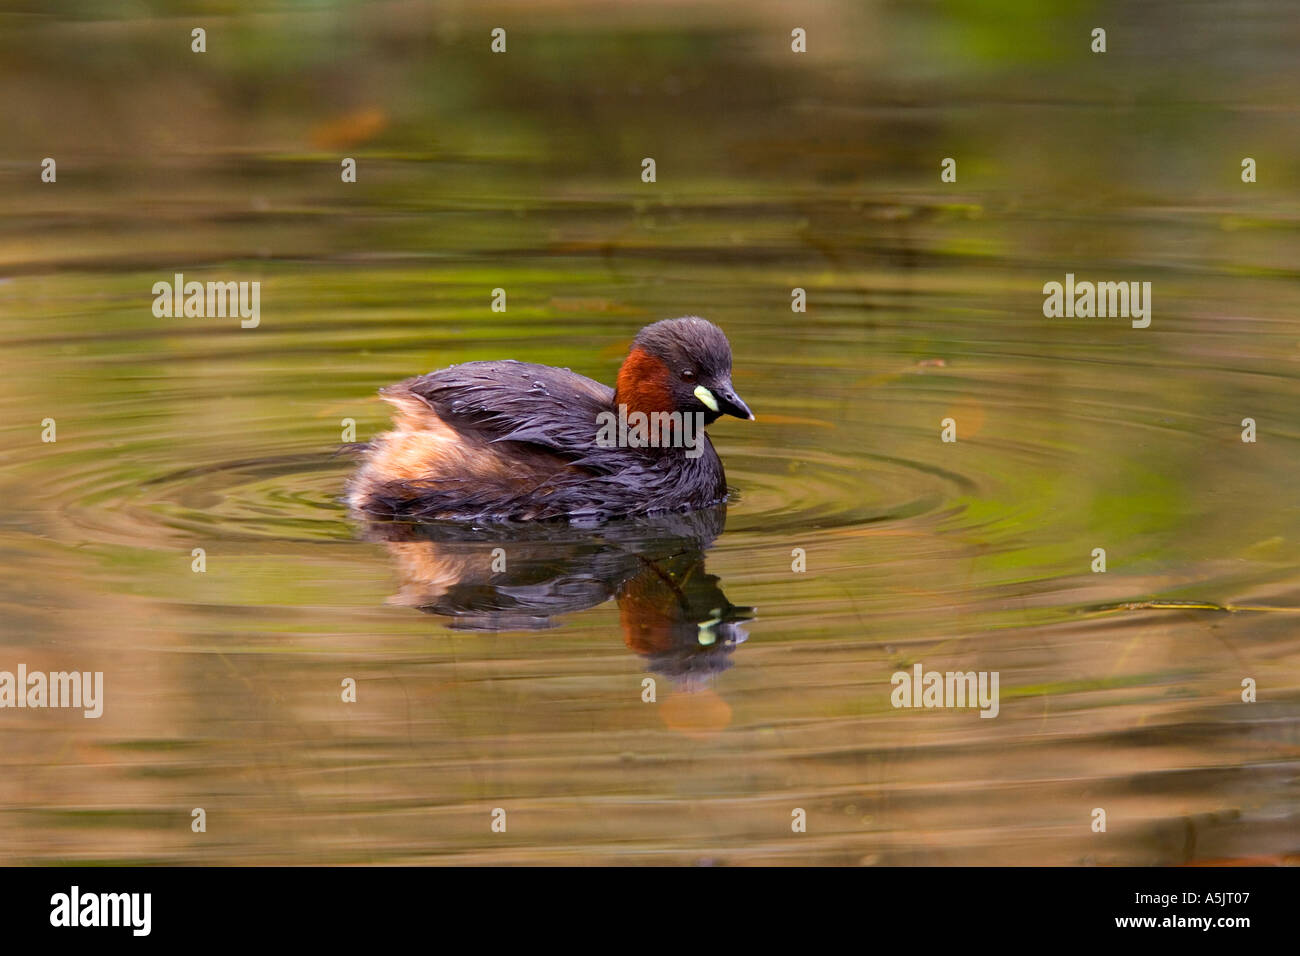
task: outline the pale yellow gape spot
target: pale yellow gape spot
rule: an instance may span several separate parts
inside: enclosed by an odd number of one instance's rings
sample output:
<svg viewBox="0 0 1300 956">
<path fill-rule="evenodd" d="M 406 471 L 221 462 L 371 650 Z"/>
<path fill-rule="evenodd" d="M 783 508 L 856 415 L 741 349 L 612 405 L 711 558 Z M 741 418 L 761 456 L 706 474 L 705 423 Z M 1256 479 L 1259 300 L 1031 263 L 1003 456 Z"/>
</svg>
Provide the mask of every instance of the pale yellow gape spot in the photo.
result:
<svg viewBox="0 0 1300 956">
<path fill-rule="evenodd" d="M 706 407 L 715 412 L 719 411 L 719 406 L 716 399 L 711 391 L 703 385 L 698 385 L 694 390 L 694 394 Z"/>
<path fill-rule="evenodd" d="M 715 643 L 717 638 L 714 628 L 722 622 L 722 614 L 721 609 L 711 609 L 709 620 L 698 623 L 697 628 L 699 645 L 709 646 Z"/>
</svg>

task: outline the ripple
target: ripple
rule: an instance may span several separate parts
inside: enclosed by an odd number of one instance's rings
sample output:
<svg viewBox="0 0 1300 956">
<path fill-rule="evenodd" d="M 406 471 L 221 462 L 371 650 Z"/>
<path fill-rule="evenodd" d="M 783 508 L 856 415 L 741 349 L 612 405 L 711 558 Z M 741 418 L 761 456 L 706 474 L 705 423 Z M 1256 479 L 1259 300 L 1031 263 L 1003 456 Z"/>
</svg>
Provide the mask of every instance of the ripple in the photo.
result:
<svg viewBox="0 0 1300 956">
<path fill-rule="evenodd" d="M 56 494 L 65 503 L 60 510 L 85 533 L 114 540 L 152 538 L 148 528 L 233 540 L 272 539 L 287 541 L 355 540 L 357 533 L 342 504 L 343 488 L 355 462 L 332 452 L 320 452 L 237 459 L 172 470 L 133 482 L 101 461 L 97 466 L 62 472 Z M 728 531 L 773 533 L 841 528 L 876 522 L 909 519 L 938 512 L 957 495 L 972 493 L 978 486 L 972 478 L 920 461 L 875 454 L 852 457 L 777 446 L 740 448 L 725 454 L 732 495 Z"/>
<path fill-rule="evenodd" d="M 857 458 L 823 453 L 810 455 L 803 449 L 776 447 L 743 449 L 725 456 L 729 484 L 736 490 L 736 506 L 731 510 L 730 531 L 782 532 L 831 529 L 884 521 L 913 518 L 940 510 L 956 494 L 972 492 L 977 486 L 972 479 L 925 462 L 864 453 Z"/>
<path fill-rule="evenodd" d="M 336 455 L 321 453 L 272 456 L 214 463 L 170 471 L 134 483 L 101 471 L 79 471 L 74 482 L 63 485 L 59 497 L 66 501 L 60 511 L 82 531 L 105 541 L 141 543 L 157 540 L 153 531 L 162 530 L 209 539 L 307 541 L 352 540 L 355 536 L 341 505 L 342 485 L 352 464 Z"/>
</svg>

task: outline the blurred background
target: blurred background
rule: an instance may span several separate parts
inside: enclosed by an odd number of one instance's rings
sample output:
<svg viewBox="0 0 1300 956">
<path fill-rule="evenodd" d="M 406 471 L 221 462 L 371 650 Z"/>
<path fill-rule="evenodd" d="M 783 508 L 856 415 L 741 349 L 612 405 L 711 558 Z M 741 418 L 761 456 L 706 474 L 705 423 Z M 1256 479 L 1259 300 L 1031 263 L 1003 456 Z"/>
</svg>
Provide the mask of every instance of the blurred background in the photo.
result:
<svg viewBox="0 0 1300 956">
<path fill-rule="evenodd" d="M 1298 232 L 1300 20 L 1287 0 L 814 2 L 44 2 L 9 0 L 0 29 L 0 669 L 104 671 L 106 713 L 0 710 L 0 863 L 497 863 L 1146 864 L 1295 862 L 1300 851 L 1300 601 Z M 336 455 L 348 418 L 364 442 L 389 421 L 376 388 L 456 361 L 510 357 L 564 366 L 607 382 L 642 324 L 691 312 L 713 319 L 732 339 L 736 385 L 759 419 L 713 426 L 735 500 L 695 522 L 528 540 L 508 580 L 483 572 L 492 536 L 363 529 L 339 503 L 352 462 Z M 926 669 L 1000 672 L 1001 714 L 891 708 L 889 675 L 920 662 Z M 1042 317 L 1044 282 L 1151 281 L 1153 323 Z M 153 283 L 185 279 L 261 282 L 261 323 L 153 316 Z M 939 442 L 944 417 L 957 421 L 957 443 Z M 1258 703 L 1240 701 L 1245 677 L 1259 682 Z M 792 809 L 807 810 L 808 832 L 791 833 Z M 489 831 L 495 807 L 508 811 L 507 833 Z M 341 182 L 342 158 L 357 159 L 357 182 Z M 1258 182 L 1242 183 L 1242 158 L 1257 160 Z M 791 313 L 793 288 L 807 290 L 807 313 Z M 1244 417 L 1257 421 L 1258 443 L 1240 441 Z M 1094 27 L 1107 30 L 1107 52 L 1090 52 Z M 956 159 L 956 183 L 939 181 L 943 158 Z M 792 29 L 806 29 L 807 53 L 791 52 Z M 641 182 L 642 158 L 656 159 L 657 182 Z"/>
</svg>

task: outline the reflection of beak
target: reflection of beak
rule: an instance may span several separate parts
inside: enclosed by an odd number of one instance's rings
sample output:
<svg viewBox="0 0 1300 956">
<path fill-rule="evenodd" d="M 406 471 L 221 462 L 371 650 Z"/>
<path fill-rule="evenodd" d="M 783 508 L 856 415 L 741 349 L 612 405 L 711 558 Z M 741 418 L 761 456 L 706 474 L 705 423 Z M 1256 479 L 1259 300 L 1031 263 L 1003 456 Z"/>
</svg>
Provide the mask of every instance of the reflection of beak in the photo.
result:
<svg viewBox="0 0 1300 956">
<path fill-rule="evenodd" d="M 711 390 L 717 404 L 716 411 L 724 415 L 731 415 L 740 419 L 753 421 L 755 417 L 747 405 L 735 392 L 729 380 L 724 380 L 715 389 Z"/>
<path fill-rule="evenodd" d="M 726 646 L 742 643 L 748 638 L 747 632 L 742 624 L 755 618 L 755 609 L 751 606 L 738 606 L 729 604 L 724 608 L 716 608 L 710 611 L 710 616 L 707 620 L 699 622 L 697 626 L 699 644 L 705 646 L 714 645 L 720 636 Z"/>
</svg>

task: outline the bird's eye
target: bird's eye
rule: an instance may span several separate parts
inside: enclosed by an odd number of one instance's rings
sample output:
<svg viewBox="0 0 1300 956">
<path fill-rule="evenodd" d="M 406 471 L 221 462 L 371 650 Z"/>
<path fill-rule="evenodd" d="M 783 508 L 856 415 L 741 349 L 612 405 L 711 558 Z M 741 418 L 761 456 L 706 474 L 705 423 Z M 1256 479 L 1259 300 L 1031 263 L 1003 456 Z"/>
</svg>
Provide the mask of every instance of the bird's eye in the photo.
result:
<svg viewBox="0 0 1300 956">
<path fill-rule="evenodd" d="M 696 373 L 690 369 L 686 369 L 681 372 L 681 377 L 684 382 L 693 382 L 696 378 Z"/>
</svg>

